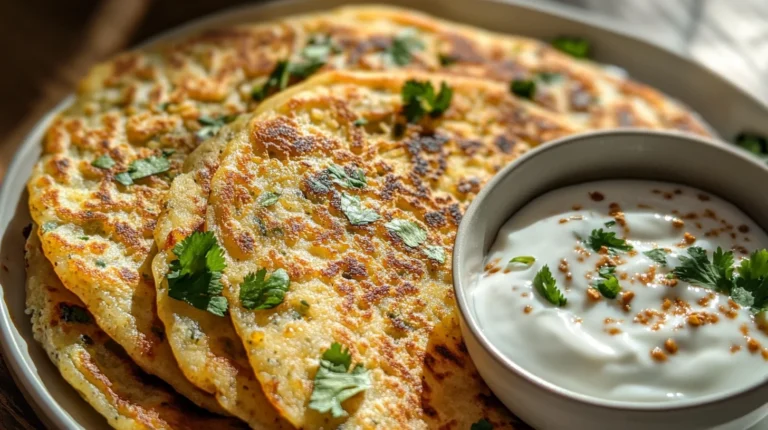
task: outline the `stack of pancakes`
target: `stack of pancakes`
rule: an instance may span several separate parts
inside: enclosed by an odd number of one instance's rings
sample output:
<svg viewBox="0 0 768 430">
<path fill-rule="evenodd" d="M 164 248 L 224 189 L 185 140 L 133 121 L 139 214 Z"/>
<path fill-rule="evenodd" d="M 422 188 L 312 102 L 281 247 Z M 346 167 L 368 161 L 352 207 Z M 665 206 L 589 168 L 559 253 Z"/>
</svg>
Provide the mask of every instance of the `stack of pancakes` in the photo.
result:
<svg viewBox="0 0 768 430">
<path fill-rule="evenodd" d="M 494 173 L 528 150 L 551 139 L 591 129 L 629 126 L 708 134 L 696 116 L 668 97 L 589 61 L 572 57 L 543 42 L 461 26 L 401 8 L 362 6 L 250 25 L 220 28 L 144 50 L 128 52 L 94 68 L 82 82 L 74 103 L 52 121 L 28 186 L 33 226 L 27 244 L 27 303 L 36 336 L 68 382 L 115 428 L 430 428 L 520 428 L 525 426 L 499 403 L 479 377 L 462 341 L 452 287 L 451 260 L 453 242 L 463 211 Z M 535 91 L 510 91 L 513 82 L 535 83 Z M 348 354 L 327 354 L 338 343 Z M 347 357 L 343 370 L 338 370 L 338 355 Z"/>
</svg>

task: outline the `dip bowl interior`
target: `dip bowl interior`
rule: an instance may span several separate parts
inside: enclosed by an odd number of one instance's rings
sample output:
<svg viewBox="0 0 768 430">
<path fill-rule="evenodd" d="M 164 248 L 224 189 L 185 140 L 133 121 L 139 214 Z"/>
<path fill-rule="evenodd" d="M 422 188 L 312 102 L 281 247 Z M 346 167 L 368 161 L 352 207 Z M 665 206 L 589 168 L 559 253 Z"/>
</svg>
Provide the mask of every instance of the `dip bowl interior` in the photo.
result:
<svg viewBox="0 0 768 430">
<path fill-rule="evenodd" d="M 768 164 L 739 149 L 720 142 L 676 133 L 633 130 L 621 130 L 589 133 L 564 138 L 537 148 L 500 171 L 485 187 L 470 206 L 461 223 L 455 243 L 453 258 L 454 287 L 461 314 L 462 331 L 467 348 L 481 375 L 500 400 L 530 425 L 540 429 L 656 429 L 749 428 L 768 414 L 768 381 L 756 379 L 753 385 L 744 389 L 688 400 L 648 403 L 604 400 L 563 389 L 530 373 L 502 354 L 488 340 L 479 326 L 468 299 L 469 293 L 483 271 L 484 259 L 503 224 L 516 212 L 533 199 L 549 191 L 575 184 L 606 179 L 643 179 L 682 184 L 706 191 L 732 203 L 754 220 L 764 230 L 768 230 Z"/>
</svg>

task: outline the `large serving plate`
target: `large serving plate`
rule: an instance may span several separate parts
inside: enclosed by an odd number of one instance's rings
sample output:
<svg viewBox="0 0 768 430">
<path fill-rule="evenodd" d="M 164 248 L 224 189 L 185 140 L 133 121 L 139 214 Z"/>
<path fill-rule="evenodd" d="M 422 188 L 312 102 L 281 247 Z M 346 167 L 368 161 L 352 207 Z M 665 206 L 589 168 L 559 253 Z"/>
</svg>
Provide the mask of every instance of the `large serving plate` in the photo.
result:
<svg viewBox="0 0 768 430">
<path fill-rule="evenodd" d="M 515 2 L 500 0 L 453 0 L 449 2 L 438 0 L 402 0 L 389 3 L 421 10 L 443 18 L 501 32 L 529 36 L 546 40 L 564 34 L 581 36 L 590 40 L 594 48 L 594 58 L 600 62 L 620 66 L 636 79 L 661 90 L 691 107 L 723 138 L 728 139 L 744 129 L 768 135 L 768 107 L 721 77 L 688 59 L 637 38 L 613 22 L 575 9 L 555 8 L 527 2 Z M 68 98 L 40 121 L 23 142 L 10 164 L 0 192 L 0 338 L 4 358 L 25 395 L 43 421 L 51 428 L 93 429 L 107 427 L 105 420 L 83 401 L 61 377 L 42 349 L 33 339 L 29 318 L 25 313 L 23 239 L 22 230 L 30 221 L 25 183 L 39 155 L 42 136 L 51 117 L 68 103 Z M 149 42 L 153 44 L 211 27 L 238 23 L 262 21 L 292 14 L 319 11 L 338 6 L 363 1 L 319 0 L 294 0 L 243 7 L 226 11 L 194 22 L 165 33 Z"/>
</svg>

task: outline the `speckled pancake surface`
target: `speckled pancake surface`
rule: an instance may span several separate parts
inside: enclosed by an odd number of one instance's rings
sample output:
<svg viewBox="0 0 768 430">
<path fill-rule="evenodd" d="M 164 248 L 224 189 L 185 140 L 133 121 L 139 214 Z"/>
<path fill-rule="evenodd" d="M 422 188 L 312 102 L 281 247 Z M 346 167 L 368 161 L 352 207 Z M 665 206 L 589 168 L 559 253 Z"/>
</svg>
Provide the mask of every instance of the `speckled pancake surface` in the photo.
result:
<svg viewBox="0 0 768 430">
<path fill-rule="evenodd" d="M 29 238 L 26 245 L 27 279 L 27 313 L 31 315 L 35 339 L 40 342 L 67 382 L 115 428 L 124 430 L 217 428 L 226 429 L 243 429 L 243 425 L 234 419 L 219 417 L 203 411 L 175 392 L 164 383 L 140 370 L 120 347 L 98 328 L 80 300 L 61 285 L 50 264 L 43 255 L 39 238 L 35 231 Z"/>
<path fill-rule="evenodd" d="M 197 350 L 182 342 L 166 341 L 168 333 L 181 333 L 191 325 L 173 326 L 185 310 L 183 305 L 157 315 L 155 287 L 151 266 L 155 252 L 153 236 L 158 216 L 165 206 L 171 181 L 180 171 L 188 155 L 203 141 L 216 135 L 237 116 L 254 109 L 263 98 L 314 73 L 332 69 L 379 70 L 419 70 L 497 80 L 506 88 L 510 79 L 535 78 L 544 73 L 558 77 L 548 83 L 541 82 L 532 102 L 580 127 L 635 126 L 678 129 L 707 133 L 695 117 L 675 102 L 653 90 L 604 71 L 601 67 L 565 56 L 542 42 L 511 36 L 504 36 L 441 21 L 413 11 L 375 6 L 343 8 L 321 14 L 291 17 L 276 22 L 209 30 L 178 41 L 123 54 L 93 69 L 81 84 L 75 102 L 52 122 L 43 144 L 43 153 L 28 184 L 32 217 L 39 224 L 43 250 L 65 287 L 78 295 L 98 323 L 145 370 L 163 378 L 198 404 L 217 411 L 225 410 L 248 420 L 260 406 L 246 407 L 250 400 L 223 398 L 225 382 L 241 387 L 251 383 L 246 371 L 219 372 L 213 361 L 230 366 L 242 361 L 237 350 L 201 344 Z M 268 79 L 284 59 L 303 67 L 274 79 Z M 232 328 L 217 322 L 210 327 L 224 339 L 231 338 Z M 191 388 L 184 375 L 198 387 L 218 397 L 223 409 L 208 396 Z M 524 148 L 526 139 L 515 142 L 498 140 L 499 147 Z M 461 189 L 474 190 L 477 183 L 461 183 Z M 211 377 L 216 375 L 235 375 L 236 383 L 224 376 Z M 159 306 L 169 303 L 160 297 Z"/>
<path fill-rule="evenodd" d="M 506 86 L 483 80 L 424 74 L 331 72 L 318 76 L 271 99 L 259 108 L 254 118 L 233 123 L 226 146 L 206 142 L 190 171 L 177 177 L 157 230 L 161 253 L 168 253 L 191 233 L 202 229 L 215 233 L 228 261 L 223 280 L 232 320 L 267 396 L 282 414 L 297 427 L 330 428 L 343 424 L 350 428 L 466 428 L 482 418 L 503 429 L 517 422 L 494 398 L 476 372 L 461 339 L 451 281 L 450 258 L 454 236 L 463 211 L 485 182 L 503 166 L 536 144 L 580 130 L 577 126 L 508 94 Z M 307 407 L 321 354 L 335 341 L 350 349 L 354 361 L 370 371 L 371 388 L 344 403 L 350 417 L 336 418 Z M 424 118 L 417 124 L 403 124 L 401 90 L 408 80 L 429 81 L 438 89 L 444 81 L 453 92 L 450 108 L 439 118 Z M 246 276 L 259 270 L 287 270 L 291 284 L 283 302 L 272 310 L 248 310 L 241 303 L 239 286 Z M 334 165 L 351 172 L 363 169 L 366 185 L 360 188 L 339 185 L 327 172 Z M 409 222 L 425 234 L 419 244 L 408 244 L 386 225 Z M 374 222 L 352 225 L 347 204 L 351 200 L 376 214 Z M 266 193 L 280 194 L 276 202 L 265 206 L 261 197 Z"/>
</svg>

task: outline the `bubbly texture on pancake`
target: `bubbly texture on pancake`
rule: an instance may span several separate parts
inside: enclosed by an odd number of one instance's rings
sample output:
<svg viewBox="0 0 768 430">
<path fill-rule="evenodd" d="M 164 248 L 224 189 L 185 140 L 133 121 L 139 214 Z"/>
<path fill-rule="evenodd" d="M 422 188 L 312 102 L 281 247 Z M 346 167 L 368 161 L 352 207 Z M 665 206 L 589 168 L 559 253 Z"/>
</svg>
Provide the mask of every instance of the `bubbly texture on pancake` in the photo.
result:
<svg viewBox="0 0 768 430">
<path fill-rule="evenodd" d="M 447 425 L 462 429 L 483 418 L 502 428 L 516 422 L 493 397 L 476 372 L 461 339 L 451 282 L 450 255 L 456 230 L 465 206 L 495 172 L 533 145 L 577 131 L 578 127 L 510 95 L 504 85 L 474 79 L 418 74 L 333 72 L 318 76 L 267 101 L 250 121 L 237 121 L 225 147 L 207 143 L 195 169 L 176 178 L 157 230 L 161 251 L 168 252 L 193 232 L 203 229 L 215 234 L 227 260 L 222 280 L 232 319 L 268 398 L 295 426 L 331 428 L 342 423 L 352 428 L 417 428 Z M 307 407 L 320 357 L 335 341 L 350 349 L 354 361 L 369 371 L 372 386 L 343 404 L 351 416 L 337 419 Z M 438 118 L 426 116 L 414 125 L 403 118 L 401 90 L 408 80 L 431 82 L 436 89 L 444 82 L 453 92 L 450 108 Z M 270 274 L 284 268 L 291 281 L 283 302 L 272 310 L 251 310 L 244 308 L 239 287 L 246 277 L 264 268 Z M 406 224 L 424 234 L 416 243 L 395 226 Z M 373 211 L 376 219 L 361 223 L 355 212 Z M 276 202 L 264 205 L 264 193 L 279 195 Z M 339 178 L 364 176 L 355 186 Z M 211 155 L 221 153 L 217 163 Z"/>
<path fill-rule="evenodd" d="M 131 360 L 120 346 L 110 339 L 94 322 L 92 316 L 77 297 L 62 286 L 48 260 L 44 257 L 38 235 L 34 232 L 30 235 L 26 245 L 27 281 L 27 313 L 31 314 L 34 336 L 42 345 L 67 382 L 115 428 L 128 430 L 151 429 L 189 429 L 205 427 L 229 429 L 244 428 L 240 423 L 233 419 L 215 416 L 199 409 L 162 382 L 140 370 Z"/>
<path fill-rule="evenodd" d="M 155 252 L 153 235 L 160 212 L 164 209 L 172 180 L 181 170 L 189 154 L 202 142 L 218 134 L 239 115 L 252 110 L 265 98 L 320 71 L 339 69 L 374 71 L 416 70 L 477 77 L 500 82 L 494 93 L 505 93 L 512 79 L 536 79 L 538 90 L 529 96 L 542 118 L 561 115 L 570 130 L 624 126 L 679 129 L 705 134 L 704 128 L 689 111 L 654 90 L 605 72 L 599 66 L 571 58 L 536 40 L 496 34 L 438 20 L 416 12 L 389 7 L 369 6 L 343 8 L 325 13 L 287 18 L 271 23 L 214 29 L 171 43 L 126 53 L 93 69 L 81 84 L 75 102 L 52 122 L 43 144 L 43 153 L 28 184 L 32 217 L 38 225 L 43 250 L 65 287 L 79 296 L 96 321 L 143 369 L 162 378 L 198 404 L 215 411 L 228 411 L 253 423 L 271 423 L 271 410 L 261 414 L 260 392 L 243 393 L 252 383 L 237 345 L 230 348 L 234 333 L 226 321 L 196 314 L 196 309 L 169 300 L 152 276 L 152 262 Z M 522 151 L 527 145 L 557 135 L 516 118 L 516 139 L 494 136 L 494 146 L 504 153 Z M 463 204 L 480 184 L 469 175 L 457 185 L 440 178 L 436 191 L 454 187 L 461 191 L 455 196 Z M 163 253 L 154 262 L 158 279 L 163 279 L 174 243 L 160 233 L 158 243 Z M 461 145 L 468 155 L 483 150 L 467 137 Z M 361 130 L 375 130 L 387 119 L 376 115 Z M 195 344 L 182 336 L 194 328 L 204 336 Z M 486 160 L 466 162 L 468 170 L 481 167 L 487 171 Z M 223 409 L 211 397 L 193 388 L 184 376 L 199 388 L 218 397 Z M 196 209 L 194 202 L 176 203 L 176 208 Z M 456 219 L 457 208 L 445 213 Z"/>
</svg>

